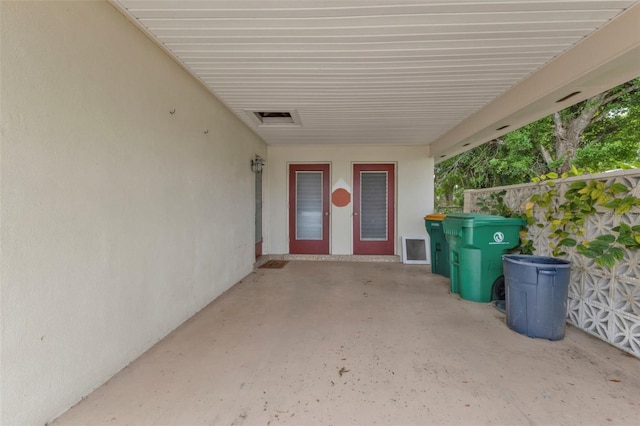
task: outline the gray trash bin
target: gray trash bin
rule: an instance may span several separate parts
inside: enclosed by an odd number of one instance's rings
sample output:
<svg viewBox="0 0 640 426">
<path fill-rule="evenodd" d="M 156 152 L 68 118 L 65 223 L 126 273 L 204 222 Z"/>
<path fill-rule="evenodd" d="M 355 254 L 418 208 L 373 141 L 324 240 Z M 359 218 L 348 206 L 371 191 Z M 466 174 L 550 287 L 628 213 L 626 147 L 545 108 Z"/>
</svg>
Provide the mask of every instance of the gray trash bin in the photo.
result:
<svg viewBox="0 0 640 426">
<path fill-rule="evenodd" d="M 506 290 L 506 318 L 508 327 L 517 332 L 533 338 L 545 338 L 551 340 L 562 340 L 565 334 L 567 309 L 568 289 L 570 278 L 571 262 L 557 258 L 525 255 L 504 255 L 503 262 Z"/>
</svg>

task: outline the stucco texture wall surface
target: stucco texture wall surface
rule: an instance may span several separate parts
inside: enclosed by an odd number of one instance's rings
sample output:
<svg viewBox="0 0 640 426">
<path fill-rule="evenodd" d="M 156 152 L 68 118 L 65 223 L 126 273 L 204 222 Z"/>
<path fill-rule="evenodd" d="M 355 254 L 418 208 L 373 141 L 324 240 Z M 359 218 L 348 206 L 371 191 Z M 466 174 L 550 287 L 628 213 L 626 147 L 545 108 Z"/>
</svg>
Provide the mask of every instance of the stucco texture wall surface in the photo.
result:
<svg viewBox="0 0 640 426">
<path fill-rule="evenodd" d="M 254 258 L 254 177 L 248 162 L 256 154 L 267 156 L 264 143 L 107 2 L 1 2 L 1 10 L 1 228 L 1 424 L 42 424 L 54 418 L 251 271 Z"/>
</svg>

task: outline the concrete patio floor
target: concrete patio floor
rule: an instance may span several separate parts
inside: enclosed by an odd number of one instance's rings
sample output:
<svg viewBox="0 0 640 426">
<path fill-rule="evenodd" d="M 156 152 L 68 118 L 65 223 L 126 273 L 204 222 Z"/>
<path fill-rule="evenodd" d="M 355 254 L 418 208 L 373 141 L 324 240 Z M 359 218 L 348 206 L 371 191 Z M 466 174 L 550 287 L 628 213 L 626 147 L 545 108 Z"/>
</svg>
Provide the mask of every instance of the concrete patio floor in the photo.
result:
<svg viewBox="0 0 640 426">
<path fill-rule="evenodd" d="M 489 305 L 464 301 L 448 292 L 449 279 L 430 274 L 428 266 L 381 263 L 291 261 L 282 269 L 257 269 L 53 423 L 57 425 L 294 425 L 453 424 L 540 424 L 637 424 L 640 417 L 640 360 L 570 326 L 564 340 L 556 342 L 522 336 L 506 328 L 505 316 Z"/>
</svg>

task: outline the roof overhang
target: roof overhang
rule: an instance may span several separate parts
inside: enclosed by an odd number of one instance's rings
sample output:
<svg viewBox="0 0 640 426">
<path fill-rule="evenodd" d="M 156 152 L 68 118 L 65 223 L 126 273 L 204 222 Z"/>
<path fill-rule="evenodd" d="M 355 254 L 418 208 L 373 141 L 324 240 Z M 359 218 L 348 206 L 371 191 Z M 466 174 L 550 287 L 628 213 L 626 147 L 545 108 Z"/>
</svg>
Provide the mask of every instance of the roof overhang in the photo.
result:
<svg viewBox="0 0 640 426">
<path fill-rule="evenodd" d="M 430 145 L 430 154 L 439 162 L 496 138 L 516 129 L 635 78 L 640 77 L 640 4 L 625 11 L 622 15 L 569 50 L 440 137 Z M 562 103 L 557 101 L 575 92 L 581 92 Z"/>
</svg>

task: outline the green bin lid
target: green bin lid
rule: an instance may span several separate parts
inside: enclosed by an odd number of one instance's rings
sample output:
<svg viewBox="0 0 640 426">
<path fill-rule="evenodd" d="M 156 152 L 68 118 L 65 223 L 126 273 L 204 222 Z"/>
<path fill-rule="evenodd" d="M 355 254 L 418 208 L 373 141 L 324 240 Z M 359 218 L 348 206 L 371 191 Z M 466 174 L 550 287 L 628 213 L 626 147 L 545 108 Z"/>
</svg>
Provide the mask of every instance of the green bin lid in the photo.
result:
<svg viewBox="0 0 640 426">
<path fill-rule="evenodd" d="M 449 215 L 443 220 L 450 224 L 455 224 L 460 227 L 473 227 L 503 225 L 524 225 L 525 221 L 519 218 L 506 218 L 501 216 L 472 213 L 454 213 Z"/>
</svg>

